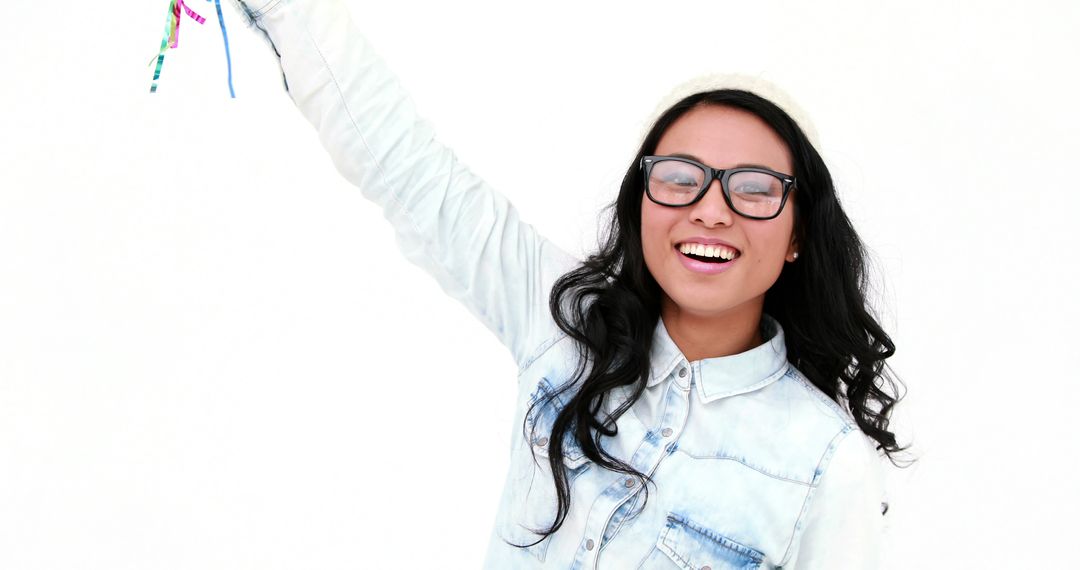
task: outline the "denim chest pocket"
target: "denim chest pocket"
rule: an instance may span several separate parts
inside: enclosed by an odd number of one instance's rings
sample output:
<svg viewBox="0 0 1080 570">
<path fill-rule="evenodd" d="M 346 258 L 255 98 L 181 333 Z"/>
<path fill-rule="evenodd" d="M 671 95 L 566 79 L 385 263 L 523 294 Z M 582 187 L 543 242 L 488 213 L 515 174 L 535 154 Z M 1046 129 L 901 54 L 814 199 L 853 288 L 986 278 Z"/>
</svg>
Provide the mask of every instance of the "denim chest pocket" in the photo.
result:
<svg viewBox="0 0 1080 570">
<path fill-rule="evenodd" d="M 525 434 L 531 438 L 530 443 L 537 459 L 549 459 L 549 443 L 554 423 L 558 414 L 567 404 L 571 396 L 564 392 L 552 398 L 551 394 L 555 392 L 556 388 L 550 380 L 545 377 L 538 383 L 537 387 L 530 397 L 531 413 L 526 414 L 525 425 Z M 563 462 L 569 469 L 574 470 L 584 465 L 588 460 L 576 439 L 568 432 L 562 441 Z"/>
<path fill-rule="evenodd" d="M 673 513 L 668 515 L 665 527 L 661 533 L 654 548 L 638 568 L 642 570 L 663 570 L 667 569 L 700 570 L 741 570 L 772 569 L 776 568 L 767 562 L 761 552 L 729 539 L 682 516 Z"/>
<path fill-rule="evenodd" d="M 533 410 L 526 414 L 524 434 L 531 439 L 520 439 L 513 451 L 510 482 L 511 502 L 504 505 L 498 516 L 496 527 L 501 538 L 509 544 L 521 546 L 540 561 L 544 561 L 548 547 L 555 535 L 535 544 L 540 537 L 535 531 L 547 530 L 555 520 L 558 500 L 549 460 L 550 437 L 556 416 L 570 398 L 569 394 L 561 394 L 553 398 L 548 398 L 556 390 L 554 385 L 548 378 L 542 378 L 529 400 Z M 572 494 L 575 480 L 590 468 L 591 464 L 574 437 L 568 433 L 563 442 L 563 464 L 566 468 L 567 481 Z"/>
</svg>

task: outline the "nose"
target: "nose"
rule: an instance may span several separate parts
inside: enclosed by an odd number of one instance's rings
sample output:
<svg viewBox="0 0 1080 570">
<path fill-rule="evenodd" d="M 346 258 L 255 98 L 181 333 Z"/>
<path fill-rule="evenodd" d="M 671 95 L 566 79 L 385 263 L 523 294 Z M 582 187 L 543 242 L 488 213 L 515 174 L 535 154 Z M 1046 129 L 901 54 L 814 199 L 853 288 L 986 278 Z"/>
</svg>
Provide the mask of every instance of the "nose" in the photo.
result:
<svg viewBox="0 0 1080 570">
<path fill-rule="evenodd" d="M 720 226 L 731 226 L 736 215 L 728 205 L 724 198 L 720 180 L 714 179 L 710 184 L 704 196 L 697 202 L 690 207 L 689 215 L 692 221 L 710 228 Z"/>
</svg>

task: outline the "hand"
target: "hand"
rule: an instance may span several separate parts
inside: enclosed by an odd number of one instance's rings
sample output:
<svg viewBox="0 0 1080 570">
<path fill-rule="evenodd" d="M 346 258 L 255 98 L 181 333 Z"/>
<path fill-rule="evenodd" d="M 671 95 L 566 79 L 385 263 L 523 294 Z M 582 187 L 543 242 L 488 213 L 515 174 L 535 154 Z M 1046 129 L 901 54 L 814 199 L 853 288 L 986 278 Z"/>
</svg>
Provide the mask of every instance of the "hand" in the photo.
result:
<svg viewBox="0 0 1080 570">
<path fill-rule="evenodd" d="M 269 46 L 275 57 L 278 61 L 280 70 L 280 55 L 265 29 L 259 25 L 258 20 L 269 8 L 284 0 L 229 0 L 229 2 L 237 11 L 245 23 L 246 27 L 255 29 L 264 42 Z M 285 79 L 284 71 L 282 68 L 282 79 L 285 90 L 288 91 L 287 81 Z"/>
</svg>

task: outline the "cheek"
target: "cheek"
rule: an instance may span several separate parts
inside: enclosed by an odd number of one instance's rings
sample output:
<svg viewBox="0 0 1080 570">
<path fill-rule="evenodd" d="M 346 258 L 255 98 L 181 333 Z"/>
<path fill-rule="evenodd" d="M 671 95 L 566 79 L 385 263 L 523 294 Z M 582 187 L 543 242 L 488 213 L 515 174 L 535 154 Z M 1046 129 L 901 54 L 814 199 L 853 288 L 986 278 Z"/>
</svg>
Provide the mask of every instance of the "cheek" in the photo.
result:
<svg viewBox="0 0 1080 570">
<path fill-rule="evenodd" d="M 747 233 L 751 243 L 755 244 L 755 262 L 771 265 L 778 265 L 783 263 L 788 253 L 793 234 L 791 220 L 787 220 L 773 227 L 765 226 L 751 228 Z"/>
</svg>

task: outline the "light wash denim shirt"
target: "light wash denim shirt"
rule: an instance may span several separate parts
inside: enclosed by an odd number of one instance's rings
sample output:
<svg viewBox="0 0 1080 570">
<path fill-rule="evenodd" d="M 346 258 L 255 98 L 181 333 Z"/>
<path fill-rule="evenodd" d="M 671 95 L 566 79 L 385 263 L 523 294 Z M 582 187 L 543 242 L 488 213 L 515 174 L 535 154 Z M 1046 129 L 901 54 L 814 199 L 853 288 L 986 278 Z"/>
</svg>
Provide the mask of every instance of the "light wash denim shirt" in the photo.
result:
<svg viewBox="0 0 1080 570">
<path fill-rule="evenodd" d="M 384 211 L 407 258 L 428 271 L 448 294 L 465 304 L 508 348 L 519 367 L 517 411 L 511 461 L 486 560 L 487 568 L 722 569 L 875 569 L 883 521 L 882 463 L 874 447 L 843 409 L 820 392 L 787 360 L 783 331 L 774 319 L 763 315 L 761 330 L 765 343 L 741 354 L 689 362 L 670 338 L 662 320 L 657 324 L 649 378 L 643 395 L 618 422 L 617 436 L 603 440 L 604 448 L 654 480 L 643 508 L 643 491 L 634 479 L 593 465 L 570 437 L 563 450 L 573 499 L 563 526 L 549 538 L 529 548 L 513 547 L 538 539 L 529 529 L 544 528 L 555 518 L 556 494 L 548 463 L 548 436 L 561 399 L 527 418 L 531 441 L 520 430 L 530 404 L 569 379 L 578 361 L 573 342 L 556 327 L 547 308 L 552 282 L 580 262 L 524 224 L 508 200 L 459 163 L 451 151 L 438 143 L 397 81 L 354 26 L 341 0 L 249 0 L 238 6 L 249 24 L 261 33 L 279 57 L 288 95 L 314 127 L 338 170 Z M 628 391 L 614 391 L 609 411 L 627 398 Z"/>
</svg>

